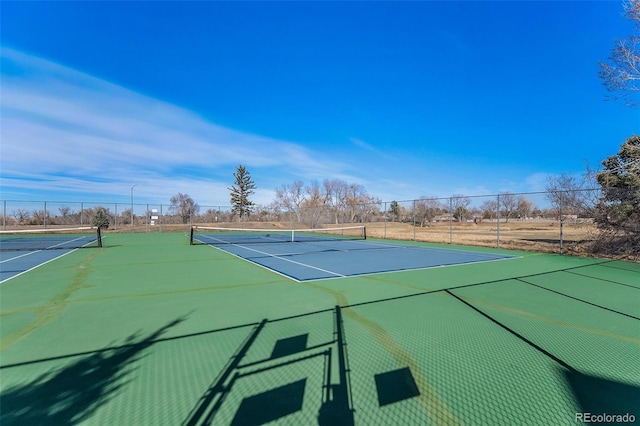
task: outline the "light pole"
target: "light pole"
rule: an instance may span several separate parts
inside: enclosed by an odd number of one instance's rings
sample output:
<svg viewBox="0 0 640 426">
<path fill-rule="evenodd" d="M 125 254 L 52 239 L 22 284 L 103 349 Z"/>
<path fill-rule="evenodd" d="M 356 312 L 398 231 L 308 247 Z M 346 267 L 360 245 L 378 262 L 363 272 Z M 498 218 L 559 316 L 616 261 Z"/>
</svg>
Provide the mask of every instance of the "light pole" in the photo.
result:
<svg viewBox="0 0 640 426">
<path fill-rule="evenodd" d="M 137 185 L 138 184 L 134 184 L 131 188 L 131 192 L 130 190 L 131 196 L 131 227 L 133 227 L 134 221 L 133 204 L 133 190 Z"/>
</svg>

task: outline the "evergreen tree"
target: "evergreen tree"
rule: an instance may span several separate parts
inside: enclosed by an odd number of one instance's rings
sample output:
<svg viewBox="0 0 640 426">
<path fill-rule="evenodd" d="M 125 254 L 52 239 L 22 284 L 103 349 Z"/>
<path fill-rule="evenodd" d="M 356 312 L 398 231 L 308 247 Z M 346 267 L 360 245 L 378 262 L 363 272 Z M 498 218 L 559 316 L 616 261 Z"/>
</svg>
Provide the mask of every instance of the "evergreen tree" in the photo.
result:
<svg viewBox="0 0 640 426">
<path fill-rule="evenodd" d="M 603 190 L 600 202 L 596 206 L 596 221 L 601 229 L 621 233 L 635 247 L 633 251 L 637 254 L 640 250 L 640 136 L 632 136 L 626 140 L 616 155 L 607 158 L 603 163 L 604 169 L 597 174 L 597 180 Z"/>
<path fill-rule="evenodd" d="M 398 202 L 394 200 L 390 203 L 389 212 L 392 216 L 392 220 L 394 223 L 396 219 L 399 218 L 400 212 L 400 207 Z"/>
<path fill-rule="evenodd" d="M 234 185 L 228 189 L 230 190 L 231 211 L 232 215 L 237 215 L 241 218 L 247 216 L 253 212 L 254 203 L 249 200 L 249 196 L 255 192 L 254 189 L 256 188 L 255 184 L 246 168 L 242 165 L 238 165 L 234 174 Z"/>
<path fill-rule="evenodd" d="M 97 227 L 104 229 L 108 228 L 110 223 L 109 219 L 109 215 L 107 211 L 104 207 L 97 207 L 95 212 L 92 218 L 92 226 Z"/>
</svg>

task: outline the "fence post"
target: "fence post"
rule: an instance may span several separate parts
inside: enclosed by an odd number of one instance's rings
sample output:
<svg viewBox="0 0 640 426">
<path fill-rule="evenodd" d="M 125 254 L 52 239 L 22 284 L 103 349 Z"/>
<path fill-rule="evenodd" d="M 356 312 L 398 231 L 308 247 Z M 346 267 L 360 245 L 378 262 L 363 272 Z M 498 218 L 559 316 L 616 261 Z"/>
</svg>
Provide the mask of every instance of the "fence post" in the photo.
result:
<svg viewBox="0 0 640 426">
<path fill-rule="evenodd" d="M 114 225 L 115 231 L 117 231 L 118 219 L 118 203 L 115 203 L 115 208 Z"/>
<path fill-rule="evenodd" d="M 560 255 L 564 254 L 563 253 L 563 227 L 564 217 L 563 213 L 564 203 L 564 192 L 560 192 L 560 203 L 559 221 L 560 221 L 559 225 L 559 229 L 560 235 L 559 234 L 560 242 L 559 240 L 560 246 Z"/>
<path fill-rule="evenodd" d="M 497 248 L 500 248 L 500 194 L 497 194 Z"/>
<path fill-rule="evenodd" d="M 412 206 L 413 214 L 413 241 L 416 241 L 416 201 L 414 198 L 413 203 L 413 208 Z"/>
<path fill-rule="evenodd" d="M 46 219 L 47 213 L 47 203 L 48 202 L 44 201 L 43 219 L 43 228 L 46 229 L 47 227 Z"/>
<path fill-rule="evenodd" d="M 449 197 L 449 216 L 450 218 L 449 223 L 449 227 L 450 239 L 449 244 L 453 244 L 453 217 L 453 197 Z"/>
<path fill-rule="evenodd" d="M 6 221 L 7 223 L 6 216 L 6 200 L 3 200 L 3 230 L 6 230 Z"/>
<path fill-rule="evenodd" d="M 383 239 L 386 239 L 387 220 L 387 203 L 385 200 L 384 205 L 384 216 L 383 214 L 384 222 Z"/>
</svg>

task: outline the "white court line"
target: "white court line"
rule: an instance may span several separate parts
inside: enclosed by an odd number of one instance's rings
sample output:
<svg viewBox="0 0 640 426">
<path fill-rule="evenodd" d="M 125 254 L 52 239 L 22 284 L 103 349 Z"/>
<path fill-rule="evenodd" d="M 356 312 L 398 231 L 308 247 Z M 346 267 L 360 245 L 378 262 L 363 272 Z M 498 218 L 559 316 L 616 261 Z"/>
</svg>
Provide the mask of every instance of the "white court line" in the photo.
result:
<svg viewBox="0 0 640 426">
<path fill-rule="evenodd" d="M 24 271 L 20 272 L 5 279 L 0 281 L 0 284 L 4 283 L 10 280 L 33 270 L 41 266 L 51 262 L 69 254 L 79 249 L 78 247 L 74 249 L 69 249 L 69 251 L 46 261 L 38 264 Z M 35 253 L 40 252 L 45 250 L 36 250 L 38 251 L 31 252 L 27 254 L 11 258 L 1 262 L 2 263 L 16 259 Z M 61 244 L 57 244 L 48 248 L 49 250 Z M 90 244 L 94 241 L 91 241 L 84 245 L 86 246 Z M 66 243 L 71 242 L 77 240 L 75 239 Z M 80 237 L 76 239 L 80 239 L 84 237 Z"/>
<path fill-rule="evenodd" d="M 350 277 L 358 277 L 374 275 L 401 272 L 467 265 L 472 264 L 484 263 L 521 258 L 522 256 L 503 255 L 494 253 L 488 253 L 464 250 L 441 248 L 407 245 L 397 244 L 377 243 L 366 241 L 345 240 L 344 242 L 376 246 L 386 249 L 401 249 L 418 250 L 428 252 L 443 252 L 451 254 L 462 255 L 474 254 L 480 257 L 488 257 L 499 256 L 501 257 L 484 260 L 474 260 L 467 262 L 456 263 L 443 265 L 437 265 L 407 269 L 403 269 L 384 271 L 370 272 L 359 274 L 344 275 L 280 257 L 285 255 L 310 254 L 306 252 L 298 253 L 283 253 L 275 255 L 254 249 L 238 244 L 229 243 L 223 240 L 216 239 L 215 237 L 203 236 L 202 237 L 242 248 L 279 259 L 334 275 L 333 277 L 329 277 L 299 280 L 276 270 L 225 250 L 216 246 L 213 247 L 238 258 L 245 260 L 297 282 L 313 281 L 320 280 L 327 280 Z M 313 242 L 300 242 L 300 244 L 308 244 L 313 245 Z M 205 244 L 210 245 L 203 241 L 197 240 Z M 341 251 L 351 251 L 347 249 Z M 381 250 L 379 249 L 370 249 L 373 250 Z"/>
<path fill-rule="evenodd" d="M 71 250 L 71 251 L 64 253 L 58 256 L 41 263 L 38 264 L 28 269 L 17 274 L 11 276 L 1 281 L 0 280 L 0 284 L 1 284 L 12 279 L 31 271 L 41 266 L 60 258 L 73 252 L 74 251 L 78 250 L 78 248 L 74 249 Z"/>
<path fill-rule="evenodd" d="M 293 277 L 255 262 L 249 260 L 243 257 L 223 249 L 218 246 L 207 243 L 207 242 L 197 238 L 193 239 L 211 248 L 221 251 L 226 254 L 251 263 L 256 266 L 269 271 L 277 274 L 285 278 L 289 279 L 298 283 L 303 282 Z M 207 238 L 216 239 L 214 238 L 205 236 L 201 236 Z M 228 245 L 229 243 L 224 242 Z"/>
<path fill-rule="evenodd" d="M 464 255 L 473 254 L 482 257 L 487 257 L 502 256 L 499 258 L 520 257 L 518 256 L 501 254 L 490 252 L 484 252 L 461 249 L 449 248 L 442 248 L 426 246 L 412 245 L 406 245 L 394 243 L 373 242 L 362 240 L 345 240 L 345 242 L 356 244 L 362 244 L 379 246 L 383 248 L 409 249 L 430 252 L 437 252 L 448 253 L 458 255 Z"/>
<path fill-rule="evenodd" d="M 408 269 L 402 269 L 383 271 L 361 273 L 361 274 L 349 275 L 345 277 L 365 277 L 367 276 L 407 272 L 424 270 L 440 268 L 459 267 L 467 265 L 473 265 L 481 263 L 488 263 L 492 262 L 505 261 L 522 258 L 522 256 L 514 256 L 512 257 L 507 257 L 495 259 L 487 260 L 474 261 L 462 263 L 458 263 L 443 265 L 437 265 L 420 267 Z M 329 280 L 333 280 L 340 277 L 327 277 L 323 278 L 312 279 L 314 281 Z M 311 281 L 309 280 L 302 280 L 305 281 Z"/>
<path fill-rule="evenodd" d="M 54 249 L 58 246 L 65 244 L 71 243 L 75 241 L 82 239 L 86 237 L 79 237 L 72 240 L 67 241 L 56 244 L 46 248 L 42 249 L 35 250 L 24 254 L 0 261 L 0 264 L 14 260 L 46 250 Z M 94 241 L 91 241 L 86 244 L 89 244 Z"/>
<path fill-rule="evenodd" d="M 288 259 L 283 258 L 277 255 L 250 248 L 239 244 L 229 244 L 234 246 L 251 251 L 281 260 L 319 271 L 333 275 L 336 277 L 345 277 L 347 276 L 331 271 L 327 270 L 310 265 Z M 233 254 L 237 257 L 263 267 L 271 271 L 277 272 L 281 275 L 289 278 L 295 281 L 300 282 L 300 281 L 273 269 L 266 266 L 258 263 L 251 260 L 227 251 L 221 248 L 213 246 L 216 248 L 227 253 Z"/>
</svg>

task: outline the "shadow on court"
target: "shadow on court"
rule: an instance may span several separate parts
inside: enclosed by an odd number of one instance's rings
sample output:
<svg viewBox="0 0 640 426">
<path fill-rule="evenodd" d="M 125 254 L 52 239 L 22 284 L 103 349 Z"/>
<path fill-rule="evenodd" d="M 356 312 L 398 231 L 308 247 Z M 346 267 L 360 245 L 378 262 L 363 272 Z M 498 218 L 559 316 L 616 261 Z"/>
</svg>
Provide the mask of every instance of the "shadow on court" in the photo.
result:
<svg viewBox="0 0 640 426">
<path fill-rule="evenodd" d="M 91 420 L 96 411 L 113 409 L 106 404 L 123 392 L 128 383 L 136 379 L 135 368 L 152 345 L 165 344 L 175 349 L 162 374 L 189 378 L 180 391 L 169 385 L 163 390 L 171 394 L 171 414 L 176 414 L 174 425 L 257 425 L 272 422 L 327 425 L 382 424 L 428 424 L 427 418 L 439 424 L 485 424 L 497 419 L 505 423 L 518 424 L 554 398 L 546 399 L 547 390 L 569 390 L 574 397 L 569 409 L 563 399 L 556 407 L 555 417 L 546 419 L 573 418 L 573 407 L 592 413 L 636 413 L 640 394 L 640 387 L 585 374 L 579 363 L 575 368 L 534 332 L 528 322 L 514 321 L 479 302 L 493 293 L 473 294 L 470 290 L 502 282 L 493 281 L 371 301 L 280 318 L 168 337 L 162 337 L 169 329 L 188 318 L 184 316 L 145 336 L 131 335 L 123 345 L 94 352 L 27 362 L 23 365 L 74 357 L 76 361 L 25 384 L 5 389 L 0 396 L 2 405 L 1 424 L 73 424 Z M 557 370 L 550 368 L 537 371 L 536 367 L 550 364 L 562 369 L 564 380 L 555 381 Z M 150 424 L 168 424 L 164 411 L 154 419 L 148 418 Z M 609 316 L 618 314 L 587 304 L 595 316 L 600 310 Z M 386 315 L 388 321 L 376 324 L 365 319 Z M 524 403 L 534 401 L 529 406 L 505 408 L 512 402 Z M 198 370 L 198 374 L 187 374 L 200 363 L 211 368 Z M 406 340 L 393 334 L 394 329 L 408 332 Z M 548 293 L 550 298 L 563 301 L 564 295 Z M 148 386 L 149 395 L 155 395 L 157 388 Z M 531 314 L 514 317 L 531 320 Z M 378 362 L 382 356 L 388 356 L 388 362 Z M 626 323 L 636 319 L 620 316 Z M 421 364 L 410 360 L 422 356 Z M 497 286 L 494 293 L 502 293 L 504 289 Z M 541 381 L 528 383 L 525 377 Z M 405 328 L 411 320 L 417 323 Z"/>
<path fill-rule="evenodd" d="M 333 337 L 327 340 L 309 344 L 309 332 L 275 340 L 270 352 L 258 349 L 256 358 L 248 355 L 267 326 L 280 320 L 270 321 L 266 319 L 255 325 L 244 341 L 238 348 L 225 367 L 214 380 L 183 423 L 185 425 L 205 425 L 221 423 L 235 425 L 257 425 L 275 421 L 302 410 L 306 395 L 311 394 L 311 398 L 318 397 L 315 402 L 318 407 L 316 420 L 318 425 L 354 425 L 354 420 L 349 381 L 349 371 L 341 308 L 337 305 L 333 311 Z M 284 369 L 288 371 L 303 363 L 303 375 L 322 377 L 322 388 L 309 383 L 313 377 L 290 376 L 286 379 L 287 383 L 276 385 L 270 382 L 265 390 L 243 397 L 228 415 L 232 415 L 231 419 L 217 419 L 218 414 L 224 410 L 229 395 L 236 391 L 242 381 L 250 381 L 260 376 L 262 381 L 268 381 L 266 373 Z M 314 365 L 322 369 L 310 371 L 306 363 L 311 360 L 322 361 Z M 302 315 L 297 318 L 318 314 L 316 313 Z"/>
<path fill-rule="evenodd" d="M 7 388 L 0 393 L 1 409 L 0 421 L 1 425 L 51 425 L 76 424 L 91 417 L 95 411 L 116 395 L 128 382 L 127 377 L 131 372 L 134 364 L 142 359 L 144 351 L 154 344 L 167 331 L 185 319 L 180 317 L 145 337 L 140 338 L 136 335 L 129 336 L 124 344 L 115 348 L 110 348 L 95 352 L 59 369 L 44 374 L 29 383 Z M 35 362 L 44 362 L 48 360 L 39 360 Z"/>
<path fill-rule="evenodd" d="M 563 373 L 568 384 L 581 408 L 583 413 L 620 415 L 629 414 L 634 414 L 636 418 L 640 417 L 640 387 L 574 371 L 564 370 Z"/>
<path fill-rule="evenodd" d="M 421 407 L 421 401 L 436 395 L 425 386 L 425 380 L 413 363 L 404 364 L 400 361 L 392 369 L 387 365 L 364 365 L 362 355 L 372 353 L 348 344 L 350 336 L 345 336 L 342 312 L 355 305 L 274 320 L 263 319 L 260 323 L 249 325 L 245 339 L 202 395 L 182 424 L 187 425 L 229 424 L 236 425 L 255 425 L 283 421 L 301 424 L 350 425 L 380 420 L 380 415 L 402 409 L 407 416 L 397 424 L 420 424 L 419 411 L 429 411 L 435 418 L 446 422 L 447 417 L 438 413 L 438 405 L 429 401 Z M 565 381 L 544 384 L 553 390 L 566 389 L 572 393 L 575 407 L 590 413 L 629 413 L 637 416 L 640 387 L 586 374 L 563 359 L 520 322 L 509 322 L 451 290 L 439 290 L 430 292 L 361 303 L 356 306 L 370 307 L 415 301 L 428 294 L 448 295 L 437 303 L 470 308 L 461 310 L 485 328 L 492 328 L 492 334 L 482 336 L 485 343 L 494 336 L 500 339 L 489 345 L 490 351 L 477 353 L 489 355 L 494 362 L 503 362 L 509 366 L 518 358 L 509 352 L 512 348 L 520 350 L 539 365 L 554 364 L 562 369 Z M 484 392 L 478 395 L 476 411 L 465 405 L 456 413 L 481 423 L 487 420 L 485 409 L 493 415 L 522 420 L 531 413 L 527 411 L 539 406 L 524 407 L 515 415 L 499 404 L 500 398 L 528 399 L 523 392 L 532 391 L 535 401 L 545 401 L 546 394 L 521 378 L 508 379 L 514 375 L 498 368 L 501 375 L 496 378 L 487 373 Z M 434 353 L 455 348 L 463 352 L 474 348 L 441 335 L 440 342 L 450 346 L 434 349 Z M 331 320 L 333 324 L 333 334 L 312 338 L 315 332 Z M 483 375 L 484 361 L 473 358 L 472 366 L 477 374 Z M 564 405 L 558 404 L 555 416 L 574 416 L 573 411 L 567 412 Z M 349 366 L 349 347 L 359 361 L 353 370 Z M 509 393 L 500 389 L 502 379 L 515 385 Z M 384 333 L 379 326 L 371 326 L 369 330 L 378 332 L 382 341 Z M 495 399 L 493 409 L 483 407 L 483 403 Z M 468 393 L 452 386 L 459 398 Z M 459 381 L 460 385 L 476 389 L 471 382 Z M 548 380 L 555 376 L 550 369 L 543 375 Z M 522 374 L 535 377 L 537 373 L 523 369 Z M 412 399 L 415 411 L 406 409 Z M 499 405 L 504 412 L 493 412 Z M 356 386 L 352 391 L 352 373 Z M 602 308 L 593 307 L 595 315 Z M 618 315 L 602 309 L 607 315 Z M 271 327 L 280 330 L 268 332 Z M 436 363 L 437 355 L 430 360 Z M 311 360 L 321 361 L 310 365 Z M 356 329 L 347 327 L 349 333 Z M 622 321 L 631 321 L 622 316 Z M 402 355 L 397 360 L 406 360 Z"/>
</svg>

